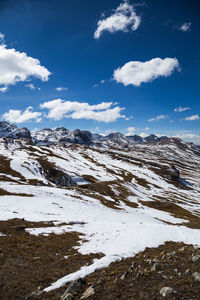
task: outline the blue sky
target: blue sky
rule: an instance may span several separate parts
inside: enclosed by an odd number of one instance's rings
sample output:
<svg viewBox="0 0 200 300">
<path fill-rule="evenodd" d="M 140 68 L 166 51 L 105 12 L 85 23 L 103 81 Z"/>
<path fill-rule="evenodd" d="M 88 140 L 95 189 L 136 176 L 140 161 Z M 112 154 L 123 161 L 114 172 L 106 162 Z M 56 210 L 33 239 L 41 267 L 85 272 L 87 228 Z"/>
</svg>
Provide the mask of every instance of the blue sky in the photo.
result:
<svg viewBox="0 0 200 300">
<path fill-rule="evenodd" d="M 195 142 L 200 144 L 200 79 L 199 75 L 200 57 L 200 46 L 199 33 L 200 23 L 198 14 L 200 6 L 197 0 L 176 0 L 172 1 L 162 0 L 131 1 L 106 0 L 102 1 L 82 0 L 67 1 L 43 0 L 6 0 L 0 2 L 0 87 L 1 119 L 16 123 L 20 126 L 25 126 L 30 129 L 62 126 L 72 129 L 78 128 L 91 130 L 100 133 L 107 133 L 111 131 L 120 131 L 126 134 L 140 134 L 144 136 L 151 133 L 181 137 L 186 140 Z"/>
</svg>

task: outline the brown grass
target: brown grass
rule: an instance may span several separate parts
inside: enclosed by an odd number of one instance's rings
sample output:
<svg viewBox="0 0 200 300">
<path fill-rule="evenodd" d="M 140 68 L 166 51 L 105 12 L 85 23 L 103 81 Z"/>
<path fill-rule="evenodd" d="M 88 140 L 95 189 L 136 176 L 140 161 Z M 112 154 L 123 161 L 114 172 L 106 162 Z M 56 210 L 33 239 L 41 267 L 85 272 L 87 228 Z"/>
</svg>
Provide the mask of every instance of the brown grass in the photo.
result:
<svg viewBox="0 0 200 300">
<path fill-rule="evenodd" d="M 200 218 L 194 215 L 189 211 L 173 203 L 166 201 L 142 201 L 141 199 L 140 203 L 145 206 L 159 210 L 170 213 L 170 214 L 176 218 L 180 218 L 188 221 L 190 222 L 184 223 L 185 226 L 193 228 L 196 228 L 200 229 Z"/>
<path fill-rule="evenodd" d="M 31 235 L 25 231 L 25 228 L 38 227 L 53 226 L 53 224 L 39 222 L 39 223 L 28 222 L 20 219 L 14 219 L 5 222 L 1 221 L 0 224 L 0 232 L 6 234 L 6 236 L 0 236 L 0 275 L 1 279 L 0 284 L 0 299 L 5 300 L 25 299 L 26 295 L 34 291 L 39 287 L 44 288 L 50 285 L 61 277 L 78 270 L 84 265 L 92 263 L 92 259 L 102 257 L 98 254 L 84 255 L 79 254 L 73 247 L 78 245 L 81 238 L 81 235 L 76 232 L 72 232 L 59 235 L 51 234 L 48 236 L 37 236 Z M 68 259 L 63 258 L 67 255 L 69 255 Z"/>
</svg>

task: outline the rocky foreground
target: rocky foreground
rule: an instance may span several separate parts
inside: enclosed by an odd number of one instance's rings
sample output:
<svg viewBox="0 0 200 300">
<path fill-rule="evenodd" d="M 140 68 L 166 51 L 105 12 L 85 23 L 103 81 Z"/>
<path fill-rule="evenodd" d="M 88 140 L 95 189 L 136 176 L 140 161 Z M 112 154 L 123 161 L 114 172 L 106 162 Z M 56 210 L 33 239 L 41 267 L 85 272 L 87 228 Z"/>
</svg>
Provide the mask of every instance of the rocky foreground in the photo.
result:
<svg viewBox="0 0 200 300">
<path fill-rule="evenodd" d="M 25 231 L 25 228 L 48 226 L 51 224 L 40 223 L 36 224 L 17 219 L 5 222 L 0 222 L 0 230 L 3 235 L 0 240 L 0 274 L 1 278 L 0 289 L 0 299 L 5 300 L 9 299 L 13 300 L 18 299 L 34 299 L 43 300 L 47 299 L 58 300 L 87 299 L 91 300 L 98 299 L 112 300 L 123 299 L 199 299 L 200 291 L 200 249 L 192 245 L 188 245 L 181 243 L 168 242 L 156 248 L 147 248 L 135 256 L 112 263 L 108 268 L 104 268 L 96 271 L 92 274 L 83 279 L 78 279 L 48 293 L 43 292 L 44 288 L 58 277 L 77 270 L 83 265 L 91 263 L 93 259 L 101 257 L 101 254 L 95 255 L 81 255 L 72 247 L 78 244 L 78 233 L 67 233 L 60 235 L 54 235 L 33 237 Z M 71 254 L 69 259 L 65 255 L 67 250 Z"/>
<path fill-rule="evenodd" d="M 135 257 L 126 259 L 112 264 L 107 268 L 96 272 L 83 280 L 79 279 L 70 284 L 60 298 L 58 294 L 52 295 L 52 299 L 68 300 L 75 299 L 90 299 L 92 300 L 103 299 L 107 300 L 122 299 L 199 299 L 200 291 L 200 249 L 195 249 L 193 245 L 186 245 L 182 243 L 176 243 L 168 242 L 157 248 L 148 248 L 143 252 L 138 253 Z M 51 298 L 46 298 L 44 294 L 41 299 L 51 299 Z"/>
</svg>

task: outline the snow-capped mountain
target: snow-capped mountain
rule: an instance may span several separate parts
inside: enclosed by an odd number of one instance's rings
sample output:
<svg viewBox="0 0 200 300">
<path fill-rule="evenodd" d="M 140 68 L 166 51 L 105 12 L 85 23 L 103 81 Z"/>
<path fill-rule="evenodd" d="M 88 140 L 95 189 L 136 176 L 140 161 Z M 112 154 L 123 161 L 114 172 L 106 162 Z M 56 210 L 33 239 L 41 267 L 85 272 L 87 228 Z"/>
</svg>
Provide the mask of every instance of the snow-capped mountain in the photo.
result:
<svg viewBox="0 0 200 300">
<path fill-rule="evenodd" d="M 18 128 L 16 125 L 3 121 L 1 122 L 0 123 L 0 137 L 3 138 L 10 138 L 15 139 L 22 138 L 31 140 L 31 136 L 30 131 L 26 128 Z"/>
<path fill-rule="evenodd" d="M 197 150 L 200 148 L 190 143 L 183 142 L 181 139 L 175 138 L 171 138 L 164 136 L 159 137 L 153 134 L 143 138 L 137 135 L 129 136 L 123 134 L 119 132 L 110 133 L 109 135 L 105 136 L 98 134 L 94 134 L 88 131 L 78 129 L 74 130 L 70 130 L 63 127 L 59 127 L 54 129 L 46 128 L 39 130 L 35 130 L 31 132 L 26 128 L 19 128 L 15 125 L 7 122 L 0 122 L 0 138 L 21 139 L 25 139 L 30 143 L 37 145 L 53 145 L 69 143 L 74 144 L 78 144 L 88 146 L 96 146 L 110 148 L 129 149 L 137 144 L 153 145 L 154 144 L 168 145 L 175 144 L 180 147 L 192 147 Z"/>
<path fill-rule="evenodd" d="M 75 143 L 80 144 L 91 145 L 93 140 L 92 135 L 89 131 L 82 131 L 78 129 L 74 130 L 69 130 L 63 127 L 57 127 L 59 128 L 52 129 L 48 129 L 48 128 L 40 130 L 35 130 L 31 133 L 33 140 L 36 144 L 44 145 L 45 144 L 47 145 L 61 143 Z"/>
<path fill-rule="evenodd" d="M 0 138 L 8 139 L 12 142 L 17 141 L 14 143 L 22 143 L 23 139 L 23 144 L 44 145 L 49 145 L 76 144 L 88 146 L 93 147 L 102 147 L 108 149 L 132 149 L 138 145 L 144 145 L 152 147 L 155 145 L 166 147 L 172 147 L 186 149 L 193 149 L 194 152 L 199 153 L 199 147 L 191 143 L 187 143 L 181 140 L 181 139 L 164 136 L 159 137 L 155 135 L 150 135 L 144 138 L 140 136 L 136 135 L 130 136 L 125 135 L 119 132 L 110 133 L 109 135 L 105 136 L 98 134 L 94 134 L 88 131 L 76 129 L 77 130 L 70 130 L 63 127 L 59 127 L 54 129 L 47 128 L 39 130 L 35 130 L 31 132 L 26 128 L 19 128 L 15 125 L 7 122 L 0 122 Z"/>
<path fill-rule="evenodd" d="M 115 146 L 128 147 L 135 143 L 146 143 L 159 141 L 163 139 L 151 134 L 148 138 L 143 138 L 137 135 L 131 136 L 127 136 L 119 132 L 110 133 L 109 135 L 105 136 L 97 134 L 93 134 L 88 131 L 82 131 L 78 129 L 74 130 L 69 130 L 65 128 L 61 127 L 60 128 L 36 130 L 31 133 L 33 140 L 36 144 L 46 144 L 69 143 L 75 143 L 89 145 L 93 145 L 100 144 L 108 146 Z"/>
<path fill-rule="evenodd" d="M 159 137 L 155 135 L 150 135 L 144 138 L 140 136 L 136 135 L 130 136 L 125 135 L 119 132 L 110 133 L 109 135 L 105 136 L 98 134 L 93 134 L 88 131 L 78 130 L 80 129 L 73 130 L 69 130 L 63 127 L 57 127 L 59 128 L 51 129 L 48 128 L 44 129 L 31 131 L 31 135 L 34 143 L 38 145 L 51 145 L 61 143 L 65 143 L 82 144 L 88 146 L 98 146 L 119 148 L 124 149 L 129 148 L 135 144 L 150 144 L 166 142 L 165 143 L 172 141 L 170 137 L 164 136 Z M 186 144 L 179 139 L 175 139 L 174 137 L 173 142 L 178 141 L 184 144 Z"/>
</svg>

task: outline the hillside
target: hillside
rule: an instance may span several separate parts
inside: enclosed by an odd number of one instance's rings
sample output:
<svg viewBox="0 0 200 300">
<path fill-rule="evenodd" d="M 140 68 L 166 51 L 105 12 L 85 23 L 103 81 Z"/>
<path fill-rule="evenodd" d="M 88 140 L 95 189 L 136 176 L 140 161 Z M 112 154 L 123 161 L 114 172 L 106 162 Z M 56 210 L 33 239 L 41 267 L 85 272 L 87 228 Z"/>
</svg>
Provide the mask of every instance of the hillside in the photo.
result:
<svg viewBox="0 0 200 300">
<path fill-rule="evenodd" d="M 179 264 L 189 266 L 192 255 L 199 257 L 200 237 L 200 191 L 199 180 L 200 150 L 197 146 L 174 138 L 150 136 L 145 139 L 136 136 L 128 137 L 116 132 L 104 137 L 80 130 L 70 131 L 64 128 L 46 129 L 31 133 L 26 129 L 20 129 L 6 122 L 0 122 L 0 233 L 1 251 L 2 299 L 25 299 L 27 295 L 40 299 L 59 299 L 70 281 L 86 276 L 87 286 L 94 285 L 98 278 L 110 282 L 108 289 L 114 291 L 112 285 L 115 279 L 123 274 L 134 259 L 143 271 L 153 267 L 153 263 L 147 268 L 146 262 L 141 259 L 140 255 L 149 255 L 152 262 L 159 251 L 166 255 L 158 262 L 166 260 L 165 269 L 169 266 L 169 273 L 163 284 L 170 284 L 169 277 L 172 276 L 170 264 L 176 263 L 175 270 Z M 189 281 L 193 291 L 182 294 L 177 282 L 171 281 L 171 288 L 177 291 L 179 296 L 170 299 L 195 299 L 199 285 L 191 282 L 192 274 L 200 271 L 198 258 L 194 267 L 190 265 L 191 273 Z M 135 292 L 138 299 L 148 299 L 148 295 L 159 299 L 163 297 L 159 293 L 163 283 L 157 278 L 159 285 L 150 294 L 146 295 L 148 288 L 143 281 L 139 281 L 141 293 Z M 110 298 L 106 298 L 99 290 L 101 285 L 97 285 L 96 292 L 99 296 L 92 295 L 88 299 L 135 299 L 125 293 L 119 297 L 110 292 Z M 177 254 L 176 261 L 168 259 L 166 254 L 175 251 L 179 253 L 183 246 L 186 254 Z M 74 298 L 79 300 L 86 287 L 84 286 L 74 293 Z M 124 287 L 125 281 L 121 280 L 118 289 Z M 31 295 L 39 287 L 39 292 Z M 180 269 L 181 274 L 187 270 Z M 127 284 L 131 284 L 129 278 Z"/>
</svg>

